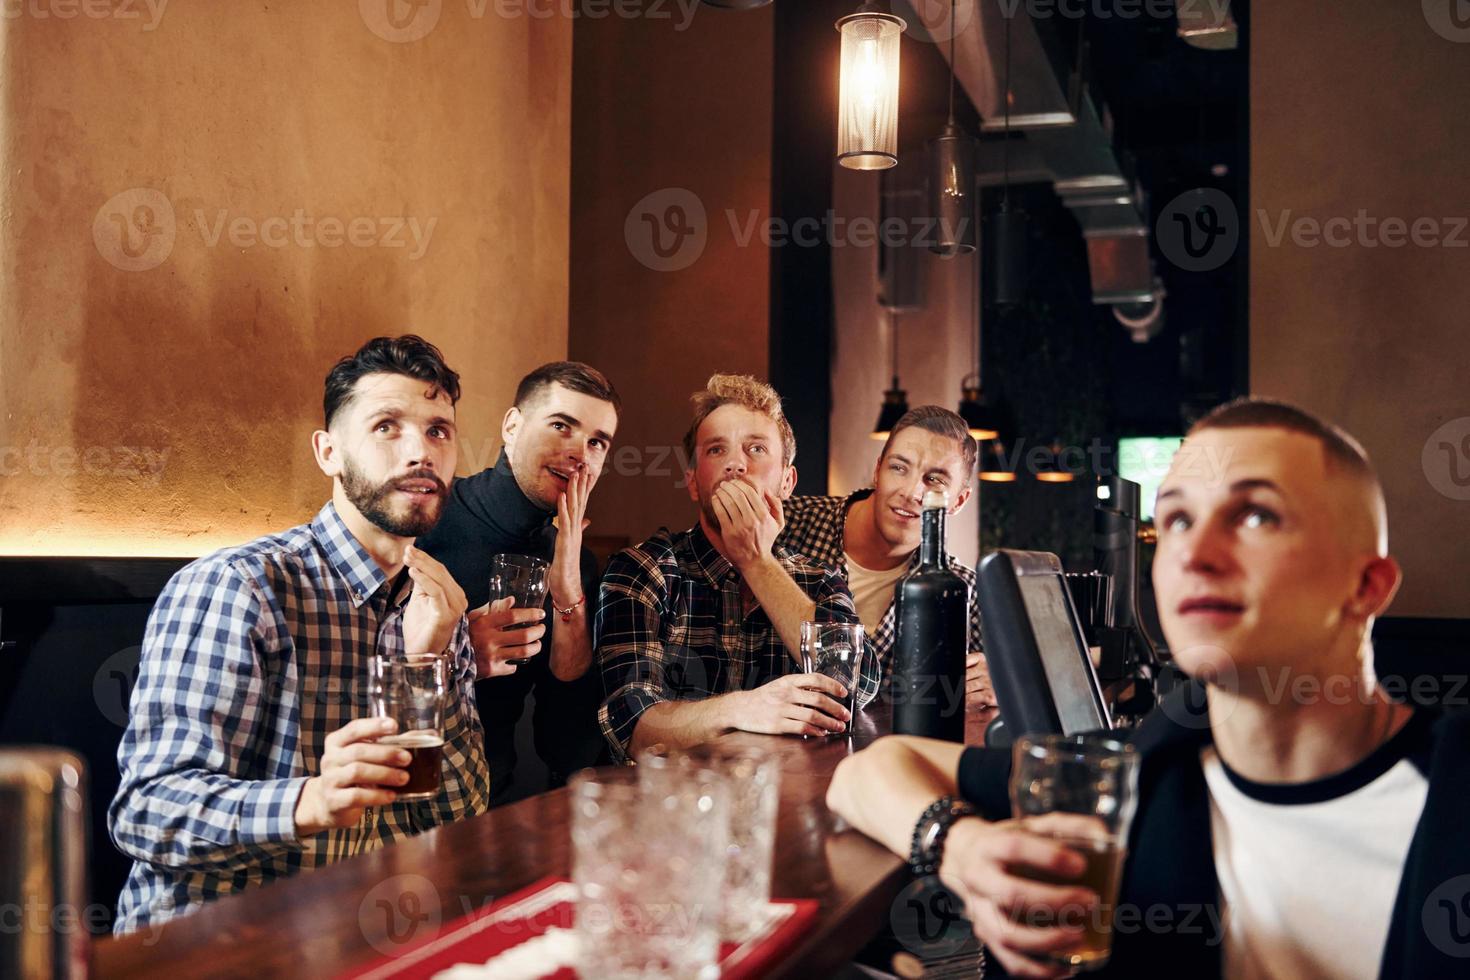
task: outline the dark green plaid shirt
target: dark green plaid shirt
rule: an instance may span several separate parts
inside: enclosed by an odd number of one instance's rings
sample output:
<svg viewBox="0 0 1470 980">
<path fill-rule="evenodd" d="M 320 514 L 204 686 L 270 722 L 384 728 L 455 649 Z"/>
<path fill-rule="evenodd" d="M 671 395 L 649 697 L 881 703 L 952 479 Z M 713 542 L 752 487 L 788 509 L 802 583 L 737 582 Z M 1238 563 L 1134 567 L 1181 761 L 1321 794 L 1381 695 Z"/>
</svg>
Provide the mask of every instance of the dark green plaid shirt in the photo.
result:
<svg viewBox="0 0 1470 980">
<path fill-rule="evenodd" d="M 664 528 L 643 543 L 614 555 L 602 580 L 597 620 L 597 659 L 607 697 L 598 714 L 602 730 L 618 762 L 627 761 L 627 746 L 640 717 L 651 706 L 664 701 L 699 700 L 739 690 L 749 690 L 800 668 L 765 613 L 750 594 L 738 572 L 698 527 L 677 534 Z M 859 622 L 844 579 L 778 547 L 773 553 L 783 568 L 815 603 L 817 622 Z M 875 658 L 865 658 L 857 699 L 860 707 L 876 696 L 881 676 Z"/>
</svg>

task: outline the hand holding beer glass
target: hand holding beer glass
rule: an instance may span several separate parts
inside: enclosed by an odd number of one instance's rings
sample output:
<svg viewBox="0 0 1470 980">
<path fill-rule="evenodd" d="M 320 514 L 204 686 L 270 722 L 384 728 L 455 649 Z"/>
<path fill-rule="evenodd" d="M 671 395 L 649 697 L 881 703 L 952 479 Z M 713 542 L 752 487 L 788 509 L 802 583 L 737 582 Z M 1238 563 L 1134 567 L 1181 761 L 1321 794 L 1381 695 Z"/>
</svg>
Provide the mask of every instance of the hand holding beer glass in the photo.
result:
<svg viewBox="0 0 1470 980">
<path fill-rule="evenodd" d="M 864 627 L 860 624 L 806 622 L 801 623 L 801 661 L 806 674 L 822 674 L 835 680 L 846 689 L 847 695 L 839 701 L 850 712 L 845 731 L 850 734 L 857 709 L 857 692 L 860 682 L 865 653 L 864 640 Z"/>
<path fill-rule="evenodd" d="M 437 655 L 386 656 L 377 654 L 369 662 L 369 704 L 374 717 L 392 719 L 398 725 L 395 733 L 377 739 L 378 744 L 395 746 L 409 753 L 408 781 L 396 788 L 398 801 L 436 798 L 440 788 L 443 750 L 443 727 L 448 671 L 447 658 Z"/>
<path fill-rule="evenodd" d="M 492 573 L 490 585 L 491 602 L 508 597 L 513 597 L 512 608 L 543 609 L 546 597 L 549 563 L 537 557 L 511 554 L 496 554 L 492 560 Z M 530 621 L 505 625 L 504 630 L 526 630 L 540 624 Z M 519 667 L 529 663 L 530 657 L 505 659 L 505 663 Z"/>
<path fill-rule="evenodd" d="M 1055 735 L 1021 737 L 1016 741 L 1010 791 L 1012 811 L 1022 831 L 1059 843 L 1082 858 L 1086 868 L 1076 877 L 1018 862 L 1008 869 L 1017 876 L 1050 885 L 1082 887 L 1098 896 L 1095 907 L 1029 908 L 1020 913 L 1023 925 L 1042 928 L 1082 928 L 1077 942 L 1042 954 L 1039 959 L 1061 969 L 1090 970 L 1107 965 L 1111 950 L 1113 918 L 1130 825 L 1136 808 L 1138 759 L 1133 747 L 1105 732 L 1071 736 Z"/>
</svg>

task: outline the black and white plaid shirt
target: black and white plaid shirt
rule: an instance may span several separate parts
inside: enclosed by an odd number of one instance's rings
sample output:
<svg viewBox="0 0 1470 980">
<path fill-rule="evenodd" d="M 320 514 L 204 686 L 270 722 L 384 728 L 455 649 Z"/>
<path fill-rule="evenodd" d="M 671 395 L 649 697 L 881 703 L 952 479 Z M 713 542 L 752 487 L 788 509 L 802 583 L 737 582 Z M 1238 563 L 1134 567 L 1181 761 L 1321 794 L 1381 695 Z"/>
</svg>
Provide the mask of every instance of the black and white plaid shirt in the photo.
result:
<svg viewBox="0 0 1470 980">
<path fill-rule="evenodd" d="M 856 491 L 845 497 L 829 496 L 799 496 L 789 498 L 783 505 L 785 525 L 777 540 L 777 546 L 786 548 L 837 574 L 846 582 L 848 573 L 843 543 L 846 516 L 853 503 L 871 496 L 873 488 Z M 980 612 L 974 571 L 950 554 L 948 567 L 966 583 L 969 589 L 969 650 L 983 651 Z M 894 608 L 891 600 L 879 626 L 870 636 L 869 642 L 883 666 L 885 676 L 891 668 L 891 654 L 896 634 Z M 920 562 L 917 548 L 909 560 L 908 570 L 912 570 Z"/>
<path fill-rule="evenodd" d="M 643 543 L 614 555 L 602 580 L 597 618 L 597 657 L 607 697 L 599 712 L 599 723 L 617 762 L 628 762 L 627 747 L 642 712 L 663 701 L 698 700 L 739 690 L 749 690 L 798 669 L 797 663 L 731 563 L 715 549 L 699 525 L 678 534 L 664 528 Z M 777 547 L 773 555 L 796 583 L 815 602 L 817 622 L 859 622 L 844 578 Z M 857 699 L 861 707 L 876 695 L 880 681 L 877 661 L 866 657 Z"/>
<path fill-rule="evenodd" d="M 149 617 L 127 728 L 118 751 L 122 782 L 109 811 L 111 838 L 135 862 L 120 899 L 115 932 L 129 932 L 189 912 L 206 901 L 338 860 L 488 809 L 489 783 L 474 695 L 475 661 L 463 617 L 449 649 L 452 696 L 444 714 L 443 783 L 436 799 L 368 808 L 355 826 L 298 836 L 294 811 L 304 783 L 319 772 L 326 736 L 355 718 L 372 716 L 365 697 L 368 656 L 403 653 L 402 611 L 411 589 L 388 578 L 328 502 L 311 523 L 206 556 L 177 572 L 166 586 Z"/>
</svg>

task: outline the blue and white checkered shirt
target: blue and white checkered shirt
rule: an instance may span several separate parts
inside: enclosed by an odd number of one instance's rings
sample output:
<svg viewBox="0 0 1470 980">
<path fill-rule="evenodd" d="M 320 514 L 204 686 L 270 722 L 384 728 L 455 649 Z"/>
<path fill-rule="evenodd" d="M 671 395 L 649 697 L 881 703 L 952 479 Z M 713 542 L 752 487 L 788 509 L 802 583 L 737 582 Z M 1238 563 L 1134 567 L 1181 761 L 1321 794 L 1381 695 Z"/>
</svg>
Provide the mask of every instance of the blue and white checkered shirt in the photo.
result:
<svg viewBox="0 0 1470 980">
<path fill-rule="evenodd" d="M 135 863 L 120 898 L 115 932 L 127 932 L 189 912 L 208 900 L 346 857 L 488 809 L 489 783 L 473 689 L 475 665 L 463 619 L 449 648 L 454 659 L 452 703 L 446 707 L 443 783 L 438 799 L 368 809 L 357 826 L 298 838 L 293 814 L 304 782 L 319 773 L 326 736 L 355 718 L 366 717 L 367 658 L 375 652 L 403 653 L 402 606 L 410 592 L 405 579 L 391 583 L 328 502 L 311 523 L 206 556 L 180 570 L 167 585 L 149 617 L 127 728 L 118 751 L 122 783 L 109 811 L 111 838 Z"/>
</svg>

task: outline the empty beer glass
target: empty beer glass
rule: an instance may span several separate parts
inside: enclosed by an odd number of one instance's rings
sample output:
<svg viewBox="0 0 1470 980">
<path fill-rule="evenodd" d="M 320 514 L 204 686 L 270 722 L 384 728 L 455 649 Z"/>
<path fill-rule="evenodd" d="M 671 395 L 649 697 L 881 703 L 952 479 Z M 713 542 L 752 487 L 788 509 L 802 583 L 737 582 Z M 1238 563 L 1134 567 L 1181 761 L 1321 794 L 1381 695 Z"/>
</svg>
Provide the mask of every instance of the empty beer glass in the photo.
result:
<svg viewBox="0 0 1470 980">
<path fill-rule="evenodd" d="M 806 622 L 801 625 L 801 661 L 805 672 L 823 674 L 836 680 L 847 688 L 847 696 L 840 700 L 852 716 L 847 723 L 846 731 L 850 734 L 857 709 L 857 694 L 865 657 L 864 627 L 860 624 Z"/>
<path fill-rule="evenodd" d="M 709 773 L 668 773 L 639 768 L 583 769 L 569 781 L 572 813 L 573 877 L 578 892 L 575 927 L 581 976 L 626 980 L 711 980 L 718 976 L 719 931 L 729 826 L 729 806 L 723 781 Z"/>
<path fill-rule="evenodd" d="M 756 748 L 724 744 L 718 741 L 682 750 L 669 750 L 656 745 L 639 754 L 638 762 L 648 775 L 658 770 L 711 771 L 726 782 L 730 808 L 730 834 L 726 855 L 724 904 L 719 933 L 723 942 L 740 943 L 758 933 L 765 923 L 769 908 L 777 811 L 779 802 L 780 770 L 775 757 Z"/>
<path fill-rule="evenodd" d="M 533 556 L 510 554 L 497 554 L 493 556 L 489 595 L 492 601 L 514 596 L 513 608 L 543 608 L 548 590 L 547 576 L 550 566 L 547 561 Z M 505 630 L 525 630 L 537 624 L 529 622 L 506 626 Z M 530 657 L 506 659 L 506 663 L 519 666 L 529 663 Z"/>
</svg>

